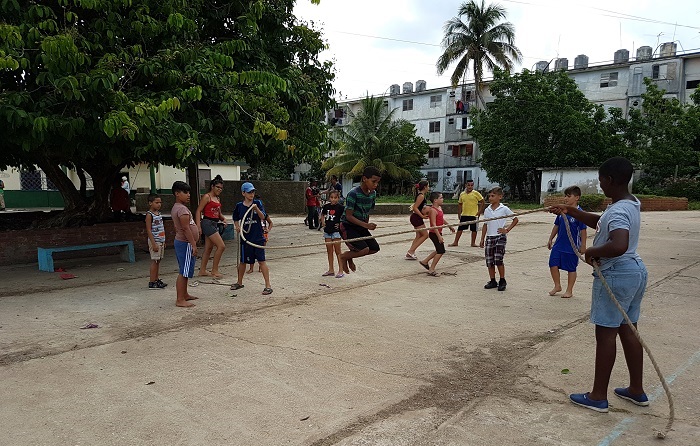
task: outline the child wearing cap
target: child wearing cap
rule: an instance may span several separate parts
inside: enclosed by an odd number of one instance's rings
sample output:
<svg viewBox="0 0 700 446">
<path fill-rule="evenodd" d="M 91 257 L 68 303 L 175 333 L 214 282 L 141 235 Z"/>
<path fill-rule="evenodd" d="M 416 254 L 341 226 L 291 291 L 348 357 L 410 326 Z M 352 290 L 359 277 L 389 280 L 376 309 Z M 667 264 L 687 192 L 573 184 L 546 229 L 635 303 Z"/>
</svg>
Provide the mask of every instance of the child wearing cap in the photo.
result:
<svg viewBox="0 0 700 446">
<path fill-rule="evenodd" d="M 237 282 L 231 286 L 232 291 L 245 287 L 242 283 L 246 269 L 246 265 L 253 265 L 257 259 L 265 282 L 265 287 L 262 294 L 267 295 L 272 293 L 269 275 L 269 268 L 267 267 L 264 248 L 260 248 L 252 245 L 265 246 L 265 240 L 261 222 L 266 221 L 271 223 L 260 200 L 255 199 L 255 188 L 251 182 L 244 182 L 241 187 L 242 194 L 244 199 L 236 204 L 233 214 L 233 219 L 236 232 L 245 234 L 246 241 L 241 240 L 240 262 L 237 272 Z M 250 208 L 253 209 L 245 216 Z"/>
</svg>

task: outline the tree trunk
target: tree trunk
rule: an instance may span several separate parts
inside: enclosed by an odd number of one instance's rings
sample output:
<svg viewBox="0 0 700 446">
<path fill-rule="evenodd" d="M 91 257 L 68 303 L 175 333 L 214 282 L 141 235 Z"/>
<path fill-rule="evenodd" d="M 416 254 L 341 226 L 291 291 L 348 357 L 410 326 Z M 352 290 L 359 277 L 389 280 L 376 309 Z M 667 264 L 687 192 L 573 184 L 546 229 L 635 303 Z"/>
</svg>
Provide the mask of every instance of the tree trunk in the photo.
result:
<svg viewBox="0 0 700 446">
<path fill-rule="evenodd" d="M 85 200 L 87 199 L 86 188 L 86 184 L 87 182 L 84 170 L 81 167 L 77 166 L 75 167 L 76 173 L 77 175 L 80 180 L 80 187 L 79 191 L 81 196 Z"/>
<path fill-rule="evenodd" d="M 95 169 L 85 169 L 92 176 L 94 192 L 94 198 L 88 209 L 89 215 L 98 221 L 105 221 L 112 218 L 112 213 L 110 203 L 110 194 L 112 187 L 120 187 L 118 175 L 123 165 L 118 166 L 99 166 Z"/>
<path fill-rule="evenodd" d="M 69 178 L 59 165 L 53 163 L 46 159 L 37 161 L 37 164 L 45 174 L 58 189 L 64 201 L 64 210 L 69 211 L 83 209 L 86 205 L 85 201 Z"/>
</svg>

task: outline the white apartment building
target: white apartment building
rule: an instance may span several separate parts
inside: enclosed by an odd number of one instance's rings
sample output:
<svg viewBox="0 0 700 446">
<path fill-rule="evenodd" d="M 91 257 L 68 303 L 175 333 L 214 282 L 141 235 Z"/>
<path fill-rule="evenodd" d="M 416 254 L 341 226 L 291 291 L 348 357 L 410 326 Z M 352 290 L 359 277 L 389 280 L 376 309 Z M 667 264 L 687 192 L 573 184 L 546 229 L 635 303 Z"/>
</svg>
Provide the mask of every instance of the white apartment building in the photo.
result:
<svg viewBox="0 0 700 446">
<path fill-rule="evenodd" d="M 389 109 L 396 109 L 395 118 L 408 120 L 416 126 L 417 135 L 426 139 L 430 146 L 426 162 L 421 171 L 437 191 L 452 193 L 468 178 L 474 179 L 476 189 L 484 190 L 494 185 L 488 180 L 486 172 L 478 165 L 479 152 L 477 144 L 469 133 L 470 124 L 467 112 L 475 105 L 474 85 L 427 89 L 425 82 L 418 80 L 414 90 L 412 82 L 391 86 L 389 95 L 384 98 Z M 589 100 L 608 109 L 615 107 L 621 109 L 625 117 L 630 109 L 642 107 L 642 95 L 645 91 L 644 78 L 650 78 L 662 89 L 666 91 L 666 97 L 688 102 L 692 93 L 700 84 L 700 53 L 696 50 L 677 52 L 677 43 L 670 42 L 659 45 L 655 50 L 647 46 L 637 49 L 635 58 L 630 59 L 628 50 L 623 49 L 615 52 L 613 61 L 589 65 L 587 56 L 581 54 L 575 58 L 573 67 L 569 67 L 568 59 L 562 58 L 549 62 L 541 61 L 536 64 L 537 70 L 556 69 L 566 70 Z M 340 102 L 337 109 L 328 114 L 328 123 L 341 126 L 349 124 L 349 110 L 356 114 L 359 109 L 361 98 Z M 481 95 L 487 103 L 493 100 L 486 81 Z M 457 110 L 458 100 L 464 105 L 464 113 Z M 555 192 L 562 190 L 561 185 L 557 185 Z"/>
</svg>

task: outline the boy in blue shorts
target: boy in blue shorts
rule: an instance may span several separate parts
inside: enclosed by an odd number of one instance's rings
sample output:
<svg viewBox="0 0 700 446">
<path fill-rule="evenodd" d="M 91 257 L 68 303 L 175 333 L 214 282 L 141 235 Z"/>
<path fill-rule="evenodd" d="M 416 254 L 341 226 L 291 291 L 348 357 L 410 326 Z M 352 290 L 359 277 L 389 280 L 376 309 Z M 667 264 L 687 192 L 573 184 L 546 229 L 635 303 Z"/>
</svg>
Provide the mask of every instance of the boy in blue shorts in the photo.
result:
<svg viewBox="0 0 700 446">
<path fill-rule="evenodd" d="M 255 199 L 255 188 L 251 182 L 244 182 L 241 187 L 242 194 L 244 198 L 243 201 L 237 203 L 233 213 L 233 219 L 236 231 L 239 235 L 242 229 L 247 241 L 260 246 L 264 246 L 266 242 L 263 231 L 262 221 L 268 221 L 271 226 L 272 221 L 269 220 L 262 203 L 259 199 Z M 246 265 L 253 265 L 257 259 L 265 282 L 265 287 L 262 294 L 267 296 L 273 292 L 270 282 L 269 273 L 269 269 L 266 263 L 265 250 L 251 245 L 245 242 L 241 238 L 240 242 L 241 246 L 240 259 L 237 272 L 237 282 L 231 286 L 231 290 L 237 290 L 245 287 L 242 283 L 246 269 Z M 243 219 L 246 213 L 251 208 L 251 212 L 247 214 L 245 222 Z"/>
<path fill-rule="evenodd" d="M 640 313 L 640 308 L 647 282 L 647 270 L 637 251 L 641 222 L 640 201 L 629 193 L 628 187 L 633 171 L 632 165 L 626 158 L 616 157 L 605 161 L 599 169 L 599 184 L 605 195 L 613 200 L 602 215 L 582 211 L 573 206 L 559 205 L 552 206 L 552 212 L 571 216 L 596 230 L 593 246 L 586 250 L 585 257 L 587 263 L 599 265 L 602 277 L 606 280 L 620 304 L 636 328 Z M 592 391 L 586 393 L 570 394 L 570 400 L 575 404 L 599 412 L 608 412 L 607 390 L 616 355 L 616 339 L 619 334 L 629 372 L 629 387 L 614 388 L 614 394 L 639 406 L 646 406 L 650 403 L 642 385 L 643 375 L 643 347 L 607 293 L 599 277 L 594 275 L 590 321 L 595 324 L 596 350 L 594 381 Z"/>
<path fill-rule="evenodd" d="M 554 288 L 548 293 L 552 297 L 562 290 L 560 279 L 560 269 L 568 272 L 568 280 L 566 292 L 560 297 L 565 298 L 571 298 L 573 295 L 573 288 L 577 277 L 576 272 L 579 259 L 572 247 L 569 239 L 563 219 L 568 218 L 571 233 L 577 248 L 583 253 L 586 248 L 586 239 L 587 235 L 586 226 L 571 216 L 557 215 L 548 243 L 548 247 L 551 251 L 550 255 L 549 264 L 551 275 L 554 282 Z M 581 189 L 577 186 L 569 186 L 564 191 L 565 196 L 564 200 L 566 205 L 575 207 L 579 210 L 578 202 L 581 196 Z"/>
<path fill-rule="evenodd" d="M 177 295 L 176 302 L 176 306 L 183 307 L 192 307 L 195 305 L 189 301 L 198 299 L 188 293 L 188 279 L 193 277 L 197 251 L 196 241 L 200 236 L 198 227 L 194 221 L 192 214 L 186 205 L 190 202 L 190 187 L 187 183 L 180 181 L 175 181 L 172 187 L 172 191 L 175 197 L 175 203 L 171 211 L 171 215 L 176 232 L 174 243 L 174 247 L 179 267 L 179 273 L 176 283 L 176 289 Z"/>
</svg>

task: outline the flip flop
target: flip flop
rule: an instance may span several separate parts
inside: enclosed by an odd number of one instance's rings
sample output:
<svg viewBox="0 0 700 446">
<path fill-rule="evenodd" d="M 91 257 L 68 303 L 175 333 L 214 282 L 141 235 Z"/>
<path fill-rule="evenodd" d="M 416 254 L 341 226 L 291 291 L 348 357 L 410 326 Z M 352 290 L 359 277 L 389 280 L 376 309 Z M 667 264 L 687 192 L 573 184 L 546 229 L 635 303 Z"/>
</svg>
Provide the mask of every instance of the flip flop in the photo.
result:
<svg viewBox="0 0 700 446">
<path fill-rule="evenodd" d="M 427 270 L 429 270 L 429 265 L 425 264 L 424 263 L 419 261 L 419 264 L 425 268 Z"/>
<path fill-rule="evenodd" d="M 272 294 L 273 290 L 272 288 L 267 288 L 267 287 L 263 289 L 262 295 L 267 295 Z"/>
<path fill-rule="evenodd" d="M 334 276 L 336 277 L 334 278 L 340 279 L 338 278 L 343 278 L 345 275 L 342 271 L 340 272 Z"/>
<path fill-rule="evenodd" d="M 235 283 L 229 288 L 232 290 L 236 290 L 240 289 L 244 287 L 244 285 L 236 283 Z"/>
<path fill-rule="evenodd" d="M 336 274 L 333 272 L 328 271 L 322 274 L 323 277 L 328 276 L 333 276 Z"/>
<path fill-rule="evenodd" d="M 430 271 L 426 274 L 430 275 L 428 276 L 439 277 L 440 275 L 441 274 L 435 271 Z"/>
</svg>

